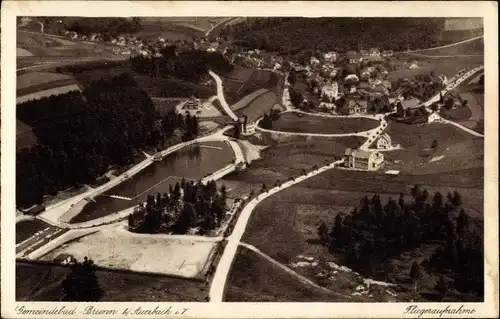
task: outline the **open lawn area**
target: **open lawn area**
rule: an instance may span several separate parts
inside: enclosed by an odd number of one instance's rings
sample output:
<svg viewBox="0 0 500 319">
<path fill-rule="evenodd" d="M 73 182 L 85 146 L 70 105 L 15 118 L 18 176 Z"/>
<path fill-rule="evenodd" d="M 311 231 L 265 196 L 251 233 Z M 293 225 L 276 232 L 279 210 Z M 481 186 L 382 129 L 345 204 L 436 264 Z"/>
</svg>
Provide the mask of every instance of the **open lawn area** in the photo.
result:
<svg viewBox="0 0 500 319">
<path fill-rule="evenodd" d="M 304 133 L 338 134 L 355 133 L 365 131 L 378 127 L 379 123 L 375 120 L 364 118 L 331 118 L 315 116 L 311 115 L 295 114 L 291 112 L 282 113 L 278 121 L 273 122 L 272 130 L 291 132 Z"/>
<path fill-rule="evenodd" d="M 404 174 L 416 175 L 442 173 L 467 169 L 480 168 L 484 167 L 484 142 L 483 138 L 474 136 L 450 124 L 445 124 L 437 123 L 418 125 L 409 125 L 401 123 L 397 123 L 390 121 L 388 125 L 387 133 L 391 136 L 393 143 L 400 144 L 403 149 L 384 153 L 386 160 L 386 168 L 399 170 Z M 437 145 L 435 149 L 432 148 L 433 141 L 436 141 Z M 482 174 L 476 178 L 483 178 Z"/>
<path fill-rule="evenodd" d="M 434 71 L 435 76 L 443 74 L 450 78 L 457 74 L 461 69 L 475 67 L 484 64 L 484 59 L 481 57 L 458 57 L 456 58 L 443 58 L 429 59 L 423 58 L 422 64 L 423 65 L 416 69 L 410 69 L 408 68 L 396 70 L 389 72 L 388 79 L 393 80 L 408 78 L 421 74 L 424 75 Z"/>
<path fill-rule="evenodd" d="M 208 292 L 202 282 L 163 276 L 156 276 L 130 272 L 121 272 L 98 269 L 97 276 L 104 293 L 101 301 L 154 301 L 203 302 Z M 59 301 L 62 296 L 62 290 L 61 285 L 66 275 L 70 271 L 70 267 L 50 264 L 17 262 L 16 267 L 16 301 Z"/>
<path fill-rule="evenodd" d="M 23 95 L 32 93 L 40 90 L 53 88 L 56 87 L 76 83 L 76 80 L 72 77 L 68 75 L 55 73 L 45 72 L 30 72 L 17 76 L 16 81 L 16 87 L 17 95 Z"/>
<path fill-rule="evenodd" d="M 305 284 L 256 253 L 240 246 L 237 253 L 228 278 L 224 301 L 245 302 L 321 302 L 345 302 L 347 298 L 341 298 Z"/>
<path fill-rule="evenodd" d="M 87 256 L 91 256 L 96 265 L 103 267 L 176 276 L 187 278 L 202 278 L 208 269 L 213 250 L 217 244 L 211 241 L 183 240 L 171 239 L 165 235 L 157 234 L 153 235 L 132 233 L 128 231 L 126 223 L 121 223 L 101 230 L 96 233 L 88 235 L 72 242 L 67 243 L 43 256 L 41 260 L 51 261 L 59 255 L 64 253 L 72 255 L 79 260 Z"/>
<path fill-rule="evenodd" d="M 223 180 L 228 186 L 230 197 L 233 190 L 235 192 L 234 196 L 246 195 L 253 189 L 258 192 L 264 182 L 269 189 L 278 181 L 283 182 L 292 177 L 300 176 L 303 170 L 310 171 L 314 165 L 320 167 L 325 165 L 325 161 L 332 162 L 335 157 L 343 156 L 345 148 L 351 148 L 356 147 L 365 140 L 357 137 L 352 137 L 332 138 L 328 139 L 322 138 L 290 137 L 277 136 L 282 140 L 274 140 L 272 136 L 267 136 L 274 146 L 266 149 L 261 152 L 261 159 L 252 161 L 249 168 L 243 171 L 235 172 L 225 176 Z"/>
<path fill-rule="evenodd" d="M 235 112 L 239 117 L 244 116 L 244 115 L 248 116 L 248 122 L 252 122 L 262 117 L 272 109 L 275 104 L 279 103 L 279 98 L 274 91 L 268 91 L 262 94 L 261 94 L 249 102 L 246 107 L 242 108 Z"/>
<path fill-rule="evenodd" d="M 224 75 L 223 79 L 224 94 L 227 102 L 231 105 L 236 103 L 247 95 L 252 93 L 257 90 L 262 89 L 274 90 L 278 88 L 280 76 L 268 70 L 252 69 L 244 68 L 236 66 L 231 73 Z M 279 91 L 274 92 L 279 96 Z"/>
</svg>

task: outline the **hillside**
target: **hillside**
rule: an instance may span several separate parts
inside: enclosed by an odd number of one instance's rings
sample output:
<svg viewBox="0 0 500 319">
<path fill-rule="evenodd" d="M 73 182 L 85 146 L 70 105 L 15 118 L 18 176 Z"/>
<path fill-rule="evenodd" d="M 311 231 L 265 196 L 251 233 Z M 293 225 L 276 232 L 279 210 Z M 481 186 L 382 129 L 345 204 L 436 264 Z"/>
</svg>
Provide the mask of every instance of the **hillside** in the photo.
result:
<svg viewBox="0 0 500 319">
<path fill-rule="evenodd" d="M 252 18 L 240 23 L 228 26 L 223 30 L 223 34 L 239 40 L 240 44 L 275 51 L 295 53 L 304 50 L 334 50 L 342 52 L 354 49 L 360 49 L 373 47 L 402 51 L 420 48 L 427 48 L 439 45 L 440 32 L 444 30 L 444 19 L 440 18 L 311 18 Z M 329 33 L 333 36 L 324 36 Z"/>
<path fill-rule="evenodd" d="M 429 49 L 419 50 L 411 53 L 420 55 L 429 56 L 437 56 L 435 57 L 444 56 L 451 56 L 474 55 L 484 55 L 484 41 L 483 37 L 476 37 L 468 40 L 462 41 L 458 43 Z"/>
</svg>

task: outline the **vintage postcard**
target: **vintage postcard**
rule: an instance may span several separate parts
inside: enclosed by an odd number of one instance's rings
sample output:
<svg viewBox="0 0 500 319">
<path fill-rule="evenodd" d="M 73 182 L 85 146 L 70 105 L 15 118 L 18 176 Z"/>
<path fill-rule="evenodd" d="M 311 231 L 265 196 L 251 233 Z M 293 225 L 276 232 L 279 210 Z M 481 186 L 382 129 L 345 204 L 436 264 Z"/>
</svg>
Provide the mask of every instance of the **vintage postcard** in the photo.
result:
<svg viewBox="0 0 500 319">
<path fill-rule="evenodd" d="M 436 2 L 144 1 L 3 1 L 1 15 L 1 213 L 1 311 L 4 318 L 402 318 L 498 318 L 498 23 L 496 2 Z"/>
</svg>

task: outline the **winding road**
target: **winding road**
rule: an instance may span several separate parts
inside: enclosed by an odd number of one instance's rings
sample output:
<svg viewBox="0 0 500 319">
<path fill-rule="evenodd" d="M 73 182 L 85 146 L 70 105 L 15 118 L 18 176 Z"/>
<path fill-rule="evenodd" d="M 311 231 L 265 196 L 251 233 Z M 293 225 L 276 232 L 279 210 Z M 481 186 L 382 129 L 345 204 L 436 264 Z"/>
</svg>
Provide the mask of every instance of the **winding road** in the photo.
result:
<svg viewBox="0 0 500 319">
<path fill-rule="evenodd" d="M 210 70 L 209 73 L 211 77 L 215 80 L 217 88 L 217 96 L 223 108 L 226 113 L 232 120 L 237 121 L 238 119 L 237 115 L 232 111 L 227 102 L 225 98 L 223 90 L 222 81 L 220 77 L 217 74 Z"/>
<path fill-rule="evenodd" d="M 223 302 L 224 291 L 228 275 L 242 237 L 245 231 L 247 224 L 254 209 L 260 202 L 280 191 L 290 187 L 319 174 L 327 170 L 333 169 L 339 164 L 343 163 L 345 161 L 342 159 L 298 177 L 294 180 L 285 182 L 281 186 L 277 186 L 264 193 L 260 194 L 249 202 L 243 209 L 230 236 L 227 237 L 227 244 L 220 260 L 216 268 L 215 274 L 212 281 L 209 294 L 210 302 Z"/>
</svg>

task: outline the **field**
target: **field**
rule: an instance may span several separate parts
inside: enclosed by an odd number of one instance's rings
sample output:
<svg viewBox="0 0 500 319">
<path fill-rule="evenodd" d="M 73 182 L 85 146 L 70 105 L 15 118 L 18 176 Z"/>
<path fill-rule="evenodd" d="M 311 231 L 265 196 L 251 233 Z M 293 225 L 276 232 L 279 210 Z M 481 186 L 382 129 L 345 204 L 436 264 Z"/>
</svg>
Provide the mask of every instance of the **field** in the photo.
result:
<svg viewBox="0 0 500 319">
<path fill-rule="evenodd" d="M 262 89 L 267 89 L 271 90 L 276 88 L 279 83 L 279 75 L 267 70 L 251 69 L 239 67 L 235 67 L 231 73 L 224 76 L 223 83 L 225 98 L 230 105 L 236 103 L 247 95 L 252 93 L 257 90 Z"/>
<path fill-rule="evenodd" d="M 251 102 L 261 95 L 269 91 L 265 89 L 259 89 L 245 96 L 240 100 L 236 103 L 230 106 L 233 111 L 237 111 L 248 106 L 250 102 Z"/>
<path fill-rule="evenodd" d="M 235 257 L 235 261 L 230 272 L 227 283 L 224 301 L 233 302 L 309 302 L 313 301 L 334 302 L 345 302 L 347 298 L 341 298 L 333 294 L 328 293 L 313 287 L 308 286 L 278 267 L 254 252 L 245 248 L 240 247 Z"/>
<path fill-rule="evenodd" d="M 164 39 L 172 41 L 183 40 L 190 40 L 194 37 L 204 36 L 204 32 L 199 29 L 206 27 L 206 18 L 200 18 L 197 22 L 195 17 L 165 17 L 161 18 L 155 17 L 143 17 L 141 20 L 142 29 L 138 32 L 134 33 L 135 36 L 145 40 L 155 40 L 159 37 L 163 37 Z"/>
<path fill-rule="evenodd" d="M 87 256 L 91 256 L 97 266 L 129 270 L 133 271 L 163 274 L 187 278 L 202 278 L 207 270 L 213 250 L 217 244 L 213 241 L 185 240 L 171 239 L 164 235 L 135 234 L 128 231 L 126 223 L 122 223 L 103 229 L 96 233 L 88 235 L 77 240 L 63 245 L 41 258 L 40 260 L 51 261 L 62 253 L 69 254 L 80 260 Z"/>
<path fill-rule="evenodd" d="M 104 293 L 101 301 L 173 301 L 184 302 L 188 301 L 199 302 L 205 301 L 207 291 L 203 283 L 191 280 L 162 276 L 155 276 L 144 274 L 128 272 L 123 272 L 99 269 L 96 274 Z M 66 275 L 70 271 L 69 267 L 51 264 L 16 262 L 16 301 L 59 301 L 62 296 L 62 290 L 61 285 Z"/>
<path fill-rule="evenodd" d="M 75 84 L 69 84 L 71 85 L 60 86 L 53 88 L 41 90 L 33 93 L 20 96 L 16 98 L 16 103 L 19 104 L 32 100 L 36 100 L 40 99 L 54 95 L 60 95 L 65 94 L 69 92 L 76 91 L 80 91 L 80 87 Z M 48 83 L 47 86 L 52 86 L 52 83 Z"/>
<path fill-rule="evenodd" d="M 327 118 L 318 116 L 308 115 L 298 116 L 290 112 L 282 113 L 278 121 L 273 122 L 272 130 L 291 132 L 310 133 L 333 134 L 353 133 L 365 131 L 378 127 L 378 121 L 365 118 Z"/>
<path fill-rule="evenodd" d="M 32 72 L 17 76 L 17 91 L 18 95 L 23 95 L 38 91 L 37 90 L 31 91 L 25 91 L 32 87 L 37 87 L 44 84 L 55 83 L 52 87 L 56 87 L 60 85 L 59 82 L 63 81 L 61 85 L 73 84 L 77 82 L 75 80 L 73 77 L 63 74 L 54 73 L 46 72 Z M 51 88 L 50 86 L 45 88 Z"/>
<path fill-rule="evenodd" d="M 440 124 L 436 123 L 421 125 L 408 125 L 400 123 L 389 122 L 387 132 L 391 137 L 394 144 L 401 144 L 403 149 L 385 153 L 386 163 L 386 168 L 399 170 L 403 173 L 412 174 L 432 174 L 465 169 L 482 168 L 484 159 L 484 141 L 481 137 L 476 137 L 450 124 Z M 431 148 L 434 139 L 438 145 L 436 149 Z M 482 179 L 482 175 L 477 177 Z"/>
<path fill-rule="evenodd" d="M 426 56 L 449 56 L 472 55 L 484 55 L 484 42 L 482 37 L 471 41 L 464 42 L 459 44 L 448 46 L 416 52 L 416 54 Z"/>
<path fill-rule="evenodd" d="M 467 57 L 445 58 L 428 59 L 424 57 L 418 57 L 425 60 L 422 60 L 423 65 L 416 69 L 400 69 L 389 72 L 388 79 L 392 81 L 393 80 L 408 78 L 418 75 L 426 75 L 433 71 L 435 75 L 439 75 L 443 74 L 450 78 L 457 74 L 461 69 L 474 67 L 485 64 L 484 63 L 483 57 Z"/>
<path fill-rule="evenodd" d="M 265 113 L 269 112 L 275 104 L 279 103 L 279 98 L 276 93 L 271 91 L 267 91 L 254 99 L 245 107 L 238 110 L 236 114 L 240 117 L 244 115 L 248 116 L 248 121 L 252 122 L 265 115 Z"/>
<path fill-rule="evenodd" d="M 241 172 L 236 172 L 226 176 L 223 180 L 239 183 L 243 183 L 251 185 L 259 190 L 264 182 L 269 188 L 278 180 L 283 182 L 292 177 L 300 175 L 304 169 L 309 171 L 315 164 L 319 167 L 324 165 L 325 161 L 332 162 L 335 157 L 343 156 L 345 149 L 359 146 L 364 140 L 363 138 L 353 137 L 330 138 L 284 137 L 280 136 L 275 140 L 272 136 L 268 139 L 273 140 L 274 146 L 261 152 L 261 158 L 252 162 L 249 169 Z"/>
</svg>

